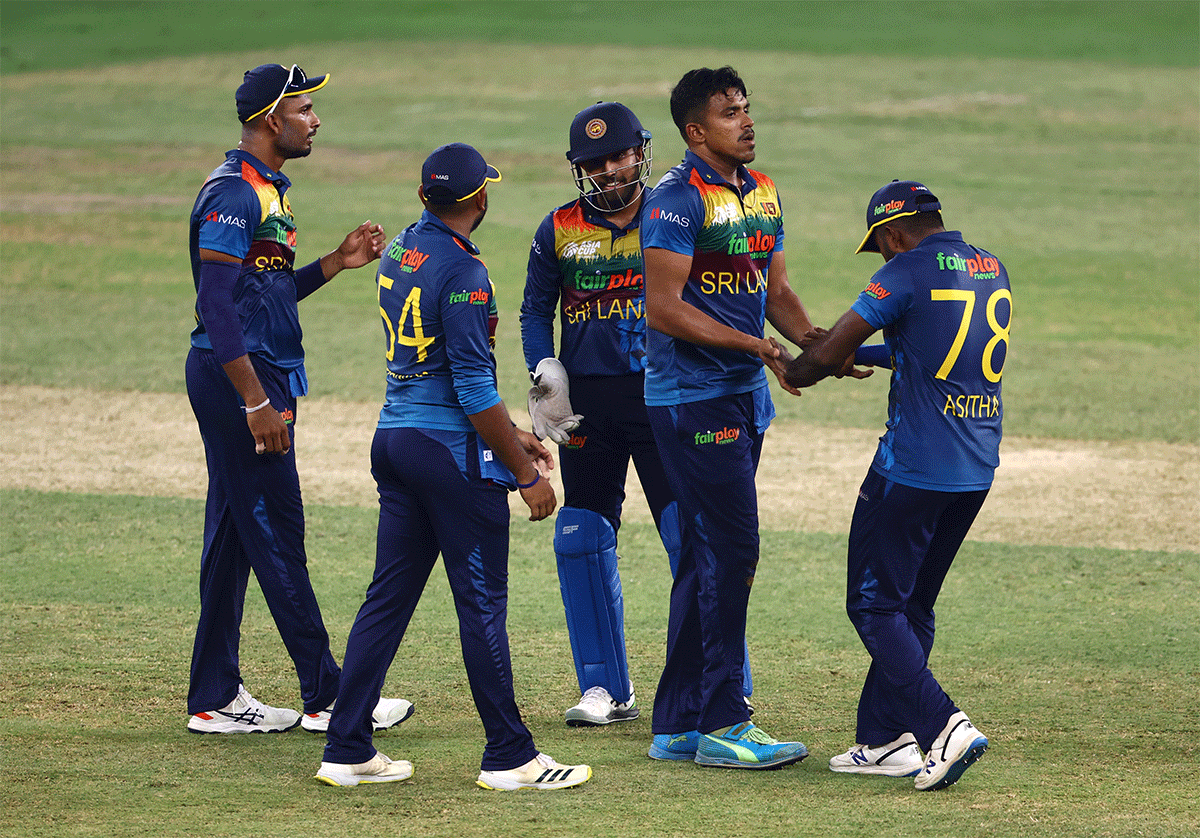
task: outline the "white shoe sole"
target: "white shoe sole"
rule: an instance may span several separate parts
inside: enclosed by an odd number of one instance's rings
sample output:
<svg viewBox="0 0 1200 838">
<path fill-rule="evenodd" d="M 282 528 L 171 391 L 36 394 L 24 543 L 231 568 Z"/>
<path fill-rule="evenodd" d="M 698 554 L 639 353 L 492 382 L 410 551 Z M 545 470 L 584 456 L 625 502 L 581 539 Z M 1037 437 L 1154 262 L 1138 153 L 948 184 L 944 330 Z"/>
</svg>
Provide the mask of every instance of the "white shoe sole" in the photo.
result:
<svg viewBox="0 0 1200 838">
<path fill-rule="evenodd" d="M 927 780 L 923 775 L 917 777 L 916 788 L 922 791 L 933 791 L 943 789 L 957 782 L 968 768 L 984 755 L 989 745 L 989 741 L 981 734 L 972 739 L 956 758 L 947 761 L 942 764 L 946 767 L 936 776 L 931 775 Z"/>
<path fill-rule="evenodd" d="M 313 778 L 329 786 L 342 787 L 352 787 L 360 784 L 396 782 L 408 779 L 413 776 L 413 769 L 410 764 L 402 773 L 391 775 L 362 775 L 338 771 L 324 763 Z"/>
<path fill-rule="evenodd" d="M 831 771 L 838 773 L 845 773 L 908 778 L 915 777 L 924 767 L 923 763 L 910 767 L 903 766 L 895 767 L 889 767 L 874 765 L 862 765 L 858 764 L 848 765 L 836 765 L 831 761 L 829 766 Z"/>
<path fill-rule="evenodd" d="M 565 721 L 568 726 L 575 727 L 601 726 L 617 722 L 630 721 L 638 718 L 640 714 L 640 709 L 636 707 L 629 710 L 616 713 L 610 716 L 598 716 L 585 713 L 581 711 L 573 714 L 574 707 L 565 713 Z"/>
<path fill-rule="evenodd" d="M 273 726 L 263 725 L 252 726 L 235 722 L 203 721 L 195 722 L 190 719 L 187 727 L 188 733 L 201 734 L 239 734 L 262 733 L 279 733 L 291 730 L 300 725 L 300 719 L 290 725 L 277 725 Z"/>
<path fill-rule="evenodd" d="M 314 719 L 305 713 L 301 720 L 301 727 L 308 732 L 317 733 L 326 733 L 328 729 L 329 719 Z M 382 723 L 373 720 L 373 728 L 376 732 L 398 726 L 414 714 L 415 706 L 410 704 L 405 714 L 400 718 L 390 722 Z"/>
<path fill-rule="evenodd" d="M 510 772 L 481 772 L 477 780 L 477 785 L 482 788 L 495 791 L 511 791 L 527 789 L 544 790 L 552 790 L 576 787 L 588 781 L 592 776 L 591 768 L 587 767 L 586 771 L 582 777 L 576 776 L 563 780 L 555 779 L 563 769 L 572 769 L 578 766 L 563 766 L 557 769 L 548 769 L 535 781 L 523 781 L 504 776 Z"/>
</svg>

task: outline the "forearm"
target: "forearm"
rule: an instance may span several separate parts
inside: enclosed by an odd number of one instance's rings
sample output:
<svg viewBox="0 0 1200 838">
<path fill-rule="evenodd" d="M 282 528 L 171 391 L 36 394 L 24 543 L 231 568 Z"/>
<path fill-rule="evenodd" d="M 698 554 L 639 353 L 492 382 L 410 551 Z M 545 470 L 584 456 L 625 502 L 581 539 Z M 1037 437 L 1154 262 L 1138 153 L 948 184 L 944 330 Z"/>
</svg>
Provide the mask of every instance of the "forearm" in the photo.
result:
<svg viewBox="0 0 1200 838">
<path fill-rule="evenodd" d="M 789 288 L 787 294 L 773 300 L 769 297 L 766 308 L 766 318 L 779 333 L 794 344 L 800 345 L 805 334 L 814 327 L 803 303 Z"/>
<path fill-rule="evenodd" d="M 478 413 L 468 414 L 468 418 L 479 435 L 512 473 L 519 484 L 528 484 L 535 480 L 539 473 L 532 458 L 519 441 L 507 409 L 503 402 L 500 402 Z"/>
<path fill-rule="evenodd" d="M 761 339 L 732 328 L 717 321 L 693 306 L 676 297 L 665 296 L 657 299 L 652 303 L 648 294 L 646 308 L 647 325 L 663 334 L 695 344 L 717 347 L 750 354 L 757 354 Z"/>
<path fill-rule="evenodd" d="M 807 387 L 832 374 L 839 373 L 854 354 L 856 349 L 876 330 L 853 311 L 847 311 L 835 324 L 829 332 L 822 335 L 808 345 L 801 354 L 789 364 L 786 374 L 786 381 L 793 387 Z"/>
<path fill-rule="evenodd" d="M 222 365 L 224 371 L 243 400 L 247 408 L 255 408 L 267 400 L 267 396 L 247 353 Z"/>
</svg>

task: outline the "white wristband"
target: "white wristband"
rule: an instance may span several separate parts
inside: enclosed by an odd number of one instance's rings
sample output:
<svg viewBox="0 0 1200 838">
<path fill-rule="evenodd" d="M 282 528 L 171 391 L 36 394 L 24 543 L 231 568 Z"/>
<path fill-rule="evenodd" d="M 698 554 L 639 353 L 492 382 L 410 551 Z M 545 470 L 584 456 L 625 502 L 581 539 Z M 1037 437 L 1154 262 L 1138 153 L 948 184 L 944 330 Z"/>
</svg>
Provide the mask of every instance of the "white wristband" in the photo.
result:
<svg viewBox="0 0 1200 838">
<path fill-rule="evenodd" d="M 247 414 L 253 413 L 262 409 L 270 405 L 269 397 L 267 400 L 253 408 L 243 407 L 244 412 Z"/>
</svg>

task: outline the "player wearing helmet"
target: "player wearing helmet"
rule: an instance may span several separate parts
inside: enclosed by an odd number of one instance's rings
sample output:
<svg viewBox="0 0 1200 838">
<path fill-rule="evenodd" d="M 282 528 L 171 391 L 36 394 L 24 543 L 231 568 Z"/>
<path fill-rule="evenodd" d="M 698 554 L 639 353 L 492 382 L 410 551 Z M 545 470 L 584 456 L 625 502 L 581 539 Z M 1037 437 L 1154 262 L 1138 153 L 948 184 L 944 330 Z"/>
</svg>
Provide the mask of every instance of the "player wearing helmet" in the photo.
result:
<svg viewBox="0 0 1200 838">
<path fill-rule="evenodd" d="M 634 719 L 639 714 L 628 670 L 624 638 L 622 592 L 616 550 L 628 465 L 631 458 L 674 571 L 679 553 L 678 514 L 648 421 L 644 398 L 645 336 L 640 228 L 642 206 L 652 165 L 652 139 L 633 112 L 621 103 L 603 101 L 579 111 L 570 125 L 567 158 L 579 197 L 546 215 L 531 244 L 521 318 L 523 352 L 534 383 L 528 402 L 536 435 L 558 442 L 565 498 L 556 521 L 554 549 L 581 699 L 564 714 L 569 726 L 593 726 Z M 557 357 L 553 340 L 556 312 L 561 323 Z"/>
</svg>

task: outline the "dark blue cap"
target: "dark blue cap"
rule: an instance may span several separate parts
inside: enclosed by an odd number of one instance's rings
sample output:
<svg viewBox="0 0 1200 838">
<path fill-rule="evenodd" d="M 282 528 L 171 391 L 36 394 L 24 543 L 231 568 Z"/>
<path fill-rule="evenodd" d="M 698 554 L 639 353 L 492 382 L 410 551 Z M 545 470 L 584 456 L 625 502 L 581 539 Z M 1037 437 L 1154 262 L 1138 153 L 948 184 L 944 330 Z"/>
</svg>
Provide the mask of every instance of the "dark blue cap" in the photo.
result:
<svg viewBox="0 0 1200 838">
<path fill-rule="evenodd" d="M 627 106 L 615 102 L 600 102 L 579 112 L 572 121 L 569 133 L 569 149 L 566 155 L 571 164 L 602 158 L 630 148 L 641 148 L 652 136 L 643 127 L 638 119 Z"/>
<path fill-rule="evenodd" d="M 894 180 L 875 192 L 869 203 L 866 214 L 867 232 L 856 253 L 880 251 L 872 235 L 877 226 L 900 217 L 914 215 L 920 212 L 940 211 L 941 206 L 939 201 L 926 186 L 915 181 L 904 181 Z"/>
<path fill-rule="evenodd" d="M 328 74 L 310 78 L 295 64 L 291 69 L 277 64 L 265 64 L 245 72 L 243 81 L 236 92 L 237 113 L 240 121 L 246 123 L 272 109 L 283 98 L 312 92 L 324 86 L 328 80 Z"/>
<path fill-rule="evenodd" d="M 437 205 L 449 205 L 466 200 L 480 191 L 487 183 L 501 181 L 501 174 L 497 169 L 487 164 L 481 154 L 471 146 L 463 143 L 451 143 L 437 148 L 424 162 L 422 170 L 422 191 L 427 202 Z"/>
</svg>

